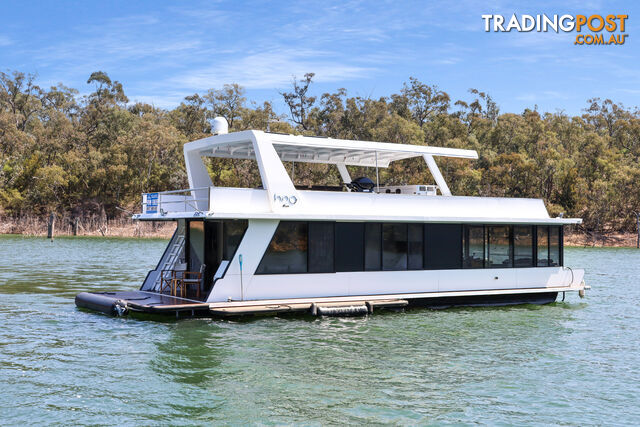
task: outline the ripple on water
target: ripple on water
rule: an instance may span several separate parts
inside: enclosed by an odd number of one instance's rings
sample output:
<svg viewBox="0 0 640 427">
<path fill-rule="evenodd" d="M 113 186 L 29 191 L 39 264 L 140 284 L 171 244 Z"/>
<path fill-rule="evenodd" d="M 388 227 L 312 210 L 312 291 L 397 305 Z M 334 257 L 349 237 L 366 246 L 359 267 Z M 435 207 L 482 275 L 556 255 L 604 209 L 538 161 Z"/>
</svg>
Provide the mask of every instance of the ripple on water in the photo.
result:
<svg viewBox="0 0 640 427">
<path fill-rule="evenodd" d="M 76 310 L 73 297 L 84 290 L 135 289 L 164 250 L 165 241 L 124 239 L 57 239 L 52 243 L 44 239 L 1 236 L 0 241 L 0 291 L 0 384 L 7 390 L 0 401 L 0 412 L 7 424 L 31 423 L 128 424 L 226 423 L 231 424 L 433 424 L 556 424 L 579 425 L 619 423 L 640 424 L 638 405 L 640 321 L 640 252 L 628 249 L 566 249 L 567 264 L 588 267 L 587 282 L 594 287 L 582 301 L 573 293 L 565 301 L 547 305 L 494 308 L 462 308 L 438 311 L 413 309 L 404 313 L 380 313 L 364 318 L 262 318 L 251 321 L 188 320 L 164 323 L 117 318 Z"/>
</svg>

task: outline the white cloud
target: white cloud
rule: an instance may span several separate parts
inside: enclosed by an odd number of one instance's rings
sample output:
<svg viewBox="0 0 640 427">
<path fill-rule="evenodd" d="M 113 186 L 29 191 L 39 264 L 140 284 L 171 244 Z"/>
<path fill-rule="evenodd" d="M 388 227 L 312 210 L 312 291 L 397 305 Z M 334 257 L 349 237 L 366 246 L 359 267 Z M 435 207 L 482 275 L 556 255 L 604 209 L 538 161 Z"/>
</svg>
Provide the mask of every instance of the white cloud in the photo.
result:
<svg viewBox="0 0 640 427">
<path fill-rule="evenodd" d="M 461 58 L 455 57 L 451 57 L 445 58 L 447 57 L 443 58 L 440 58 L 432 61 L 433 64 L 438 65 L 454 65 L 460 62 Z"/>
<path fill-rule="evenodd" d="M 163 92 L 163 95 L 154 96 L 146 95 L 130 95 L 130 104 L 138 102 L 149 104 L 159 108 L 171 109 L 177 106 L 183 101 L 185 96 L 189 95 L 191 93 L 173 92 Z"/>
<path fill-rule="evenodd" d="M 13 44 L 12 40 L 8 37 L 6 36 L 0 35 L 0 46 L 9 46 Z"/>
<path fill-rule="evenodd" d="M 226 83 L 237 83 L 249 89 L 272 89 L 288 85 L 294 76 L 301 78 L 306 72 L 315 72 L 314 81 L 321 83 L 355 79 L 369 75 L 375 72 L 377 68 L 354 64 L 344 59 L 335 58 L 328 52 L 305 50 L 287 49 L 253 54 L 232 58 L 219 58 L 216 64 L 179 74 L 171 79 L 170 83 L 195 90 L 203 90 L 214 87 L 219 87 Z"/>
<path fill-rule="evenodd" d="M 565 100 L 569 98 L 561 92 L 549 90 L 542 91 L 533 93 L 528 93 L 517 96 L 514 98 L 517 100 L 529 102 L 538 102 L 546 100 Z"/>
<path fill-rule="evenodd" d="M 635 95 L 640 95 L 640 89 L 622 88 L 614 90 L 617 92 L 625 93 Z"/>
</svg>

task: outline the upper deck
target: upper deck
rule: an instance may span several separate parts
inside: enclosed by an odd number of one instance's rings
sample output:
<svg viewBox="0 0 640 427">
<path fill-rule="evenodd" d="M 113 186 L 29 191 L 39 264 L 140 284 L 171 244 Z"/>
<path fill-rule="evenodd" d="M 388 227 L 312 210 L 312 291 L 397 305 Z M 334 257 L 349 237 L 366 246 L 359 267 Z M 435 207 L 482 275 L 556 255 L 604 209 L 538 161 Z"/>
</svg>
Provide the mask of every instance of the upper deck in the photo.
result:
<svg viewBox="0 0 640 427">
<path fill-rule="evenodd" d="M 253 130 L 228 134 L 224 133 L 185 144 L 184 151 L 190 189 L 143 195 L 143 211 L 133 218 L 144 220 L 163 220 L 200 217 L 223 218 L 303 219 L 439 222 L 527 223 L 538 224 L 579 224 L 581 219 L 563 218 L 550 218 L 542 200 L 528 199 L 452 196 L 450 191 L 434 159 L 439 156 L 472 159 L 479 158 L 475 151 L 469 150 L 365 141 L 357 141 L 267 133 Z M 417 157 L 423 158 L 442 195 L 419 195 L 349 192 L 307 191 L 297 189 L 284 166 L 283 161 L 332 164 L 336 166 L 344 183 L 352 182 L 346 166 L 365 166 L 385 169 L 392 162 Z M 214 187 L 202 157 L 214 157 L 256 160 L 262 182 L 262 189 Z"/>
</svg>

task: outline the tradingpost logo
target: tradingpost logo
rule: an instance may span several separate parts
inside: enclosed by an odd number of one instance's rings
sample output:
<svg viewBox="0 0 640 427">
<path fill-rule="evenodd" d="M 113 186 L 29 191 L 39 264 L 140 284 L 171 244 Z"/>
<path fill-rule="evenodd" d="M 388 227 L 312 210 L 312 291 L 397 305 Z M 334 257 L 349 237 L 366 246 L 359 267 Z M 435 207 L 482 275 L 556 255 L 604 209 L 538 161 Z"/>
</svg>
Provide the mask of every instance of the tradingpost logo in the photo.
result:
<svg viewBox="0 0 640 427">
<path fill-rule="evenodd" d="M 484 32 L 509 32 L 513 31 L 520 32 L 545 32 L 553 31 L 557 33 L 562 32 L 568 33 L 577 32 L 574 45 L 623 45 L 629 35 L 625 33 L 626 23 L 628 15 L 624 14 L 596 15 L 553 15 L 549 16 L 545 14 L 540 15 L 514 14 L 507 20 L 503 15 L 490 14 L 480 15 L 484 21 Z"/>
</svg>

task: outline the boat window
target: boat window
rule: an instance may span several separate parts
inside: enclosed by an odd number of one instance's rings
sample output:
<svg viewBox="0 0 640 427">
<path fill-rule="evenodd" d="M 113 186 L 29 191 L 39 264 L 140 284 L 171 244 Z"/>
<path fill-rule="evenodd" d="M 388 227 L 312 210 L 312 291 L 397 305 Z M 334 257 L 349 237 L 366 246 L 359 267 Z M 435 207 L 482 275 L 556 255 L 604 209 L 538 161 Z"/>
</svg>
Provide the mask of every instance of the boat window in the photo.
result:
<svg viewBox="0 0 640 427">
<path fill-rule="evenodd" d="M 485 252 L 485 245 L 484 226 L 465 226 L 464 235 L 464 251 L 463 255 L 464 261 L 464 268 L 484 268 Z"/>
<path fill-rule="evenodd" d="M 220 263 L 220 264 L 213 277 L 214 281 L 223 277 L 230 263 L 230 261 L 225 260 Z"/>
<path fill-rule="evenodd" d="M 308 269 L 309 273 L 323 273 L 334 272 L 334 222 L 309 222 L 308 249 Z"/>
<path fill-rule="evenodd" d="M 533 267 L 534 263 L 533 254 L 533 226 L 514 226 L 513 230 L 514 246 L 514 267 Z"/>
<path fill-rule="evenodd" d="M 560 265 L 560 227 L 556 226 L 549 226 L 549 266 L 556 266 Z"/>
<path fill-rule="evenodd" d="M 408 225 L 408 269 L 413 270 L 418 270 L 423 269 L 423 239 L 424 233 L 423 228 L 423 224 L 418 224 L 412 223 Z"/>
<path fill-rule="evenodd" d="M 488 268 L 503 268 L 512 266 L 510 243 L 510 226 L 488 226 Z"/>
<path fill-rule="evenodd" d="M 562 230 L 560 226 L 502 225 L 473 225 L 451 224 L 335 222 L 316 221 L 306 222 L 281 221 L 255 274 L 318 273 L 368 271 L 436 270 L 464 268 L 469 269 L 478 268 L 541 267 L 562 265 Z M 207 238 L 211 257 L 224 251 L 224 259 L 231 260 L 239 245 L 247 226 L 247 221 L 226 220 L 217 224 L 218 232 L 210 231 Z M 198 270 L 201 262 L 202 221 L 190 221 L 189 226 L 189 268 Z M 224 243 L 217 238 L 224 229 Z M 218 265 L 221 259 L 211 265 Z"/>
<path fill-rule="evenodd" d="M 381 270 L 382 262 L 382 224 L 378 223 L 365 223 L 365 271 L 377 271 Z"/>
<path fill-rule="evenodd" d="M 383 256 L 382 262 L 383 270 L 390 271 L 407 270 L 408 251 L 407 224 L 399 223 L 386 223 L 382 225 L 383 243 Z"/>
<path fill-rule="evenodd" d="M 303 222 L 281 221 L 278 226 L 266 251 L 257 269 L 256 274 L 273 274 L 296 273 L 303 273 L 307 272 L 307 246 L 308 222 Z"/>
<path fill-rule="evenodd" d="M 248 226 L 248 220 L 224 220 L 223 223 L 224 245 L 223 252 L 223 259 L 231 261 L 241 242 L 244 234 Z"/>
<path fill-rule="evenodd" d="M 424 225 L 424 269 L 458 269 L 462 267 L 462 224 L 440 224 L 433 223 Z"/>
<path fill-rule="evenodd" d="M 201 266 L 205 262 L 204 253 L 205 249 L 204 246 L 205 242 L 204 229 L 204 222 L 201 220 L 192 220 L 188 221 L 189 227 L 188 239 L 189 241 L 188 264 L 188 271 L 199 271 Z"/>
<path fill-rule="evenodd" d="M 336 272 L 364 271 L 364 223 L 357 223 L 337 222 L 335 225 L 335 268 Z"/>
<path fill-rule="evenodd" d="M 215 221 L 205 220 L 204 225 L 205 243 L 204 254 L 206 267 L 205 272 L 205 276 L 203 290 L 203 295 L 207 295 L 213 283 L 215 273 L 217 273 L 223 259 L 223 253 L 225 248 L 223 234 L 223 221 Z M 220 272 L 224 276 L 225 270 Z M 195 271 L 199 270 L 191 270 Z"/>
<path fill-rule="evenodd" d="M 537 267 L 545 267 L 549 265 L 549 246 L 548 242 L 549 234 L 549 227 L 540 225 L 536 227 L 537 229 Z"/>
</svg>

